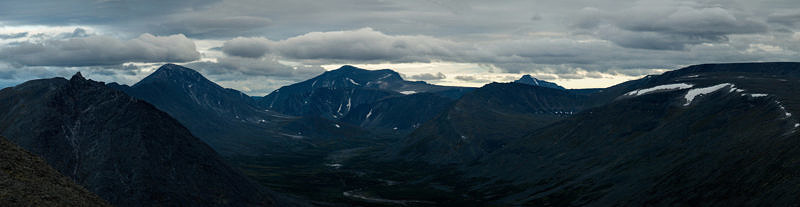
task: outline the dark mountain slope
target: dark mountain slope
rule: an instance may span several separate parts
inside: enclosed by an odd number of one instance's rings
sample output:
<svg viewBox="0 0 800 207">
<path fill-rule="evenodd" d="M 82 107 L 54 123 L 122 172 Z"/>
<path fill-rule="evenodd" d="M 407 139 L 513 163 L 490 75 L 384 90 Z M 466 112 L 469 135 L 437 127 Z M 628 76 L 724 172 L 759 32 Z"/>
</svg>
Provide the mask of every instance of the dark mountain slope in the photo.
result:
<svg viewBox="0 0 800 207">
<path fill-rule="evenodd" d="M 341 120 L 345 122 L 360 126 L 364 128 L 380 131 L 381 130 L 396 133 L 404 134 L 414 130 L 426 122 L 447 109 L 454 100 L 432 93 L 419 93 L 403 96 L 398 96 L 382 99 L 371 103 L 363 104 L 352 110 Z"/>
<path fill-rule="evenodd" d="M 34 80 L 0 91 L 0 133 L 27 150 L 41 156 L 53 167 L 114 205 L 121 206 L 185 205 L 190 206 L 237 206 L 290 205 L 279 201 L 276 195 L 253 183 L 237 171 L 227 166 L 210 147 L 195 137 L 174 119 L 147 103 L 131 97 L 120 91 L 106 87 L 103 83 L 87 80 L 77 74 L 69 80 L 61 78 Z"/>
<path fill-rule="evenodd" d="M 694 66 L 633 82 L 646 87 L 633 90 L 646 89 L 673 84 L 691 84 L 692 88 L 654 90 L 638 95 L 623 95 L 611 103 L 582 112 L 575 116 L 542 129 L 515 141 L 464 170 L 484 180 L 475 185 L 474 192 L 480 192 L 486 199 L 509 205 L 623 205 L 628 206 L 663 205 L 793 205 L 800 201 L 796 196 L 800 191 L 796 187 L 800 182 L 796 175 L 800 172 L 797 162 L 800 157 L 800 140 L 798 119 L 793 115 L 798 113 L 800 82 L 800 65 L 793 63 L 765 63 L 761 64 L 727 64 Z"/>
<path fill-rule="evenodd" d="M 456 99 L 472 88 L 440 86 L 428 84 L 420 81 L 404 81 L 398 73 L 388 69 L 380 70 L 366 70 L 350 66 L 344 66 L 336 70 L 326 72 L 314 78 L 295 84 L 282 87 L 259 100 L 260 105 L 268 109 L 282 113 L 292 115 L 317 116 L 333 119 L 338 119 L 344 117 L 353 109 L 363 104 L 371 103 L 392 96 L 400 96 L 406 94 L 429 92 Z"/>
<path fill-rule="evenodd" d="M 399 148 L 391 149 L 392 153 L 404 159 L 415 160 L 434 163 L 459 163 L 472 161 L 505 145 L 508 140 L 522 136 L 536 129 L 547 125 L 579 111 L 585 107 L 586 97 L 562 90 L 516 83 L 492 83 L 465 95 L 455 103 L 445 112 L 420 127 L 405 139 Z"/>
<path fill-rule="evenodd" d="M 166 64 L 150 75 L 131 87 L 109 84 L 111 86 L 122 90 L 130 95 L 148 102 L 173 116 L 188 128 L 194 134 L 205 141 L 223 155 L 257 155 L 281 152 L 290 152 L 307 148 L 314 148 L 331 139 L 341 137 L 350 137 L 357 138 L 367 133 L 352 126 L 312 117 L 304 118 L 284 115 L 274 112 L 261 109 L 255 104 L 255 100 L 236 90 L 224 88 L 210 81 L 194 70 L 173 64 Z"/>
<path fill-rule="evenodd" d="M 40 158 L 24 150 L 0 136 L 0 203 L 4 206 L 110 206 L 96 195 L 76 184 L 66 177 L 60 174 Z"/>
<path fill-rule="evenodd" d="M 334 191 L 337 198 L 341 196 L 342 191 L 336 188 L 344 188 L 345 184 L 339 179 L 338 174 L 331 173 L 331 161 L 327 158 L 338 151 L 345 151 L 349 149 L 379 147 L 397 139 L 393 137 L 376 136 L 360 127 L 350 124 L 317 117 L 301 117 L 286 115 L 258 108 L 249 103 L 251 99 L 232 89 L 226 89 L 210 81 L 191 69 L 167 63 L 148 77 L 131 87 L 109 84 L 133 96 L 148 102 L 170 114 L 183 124 L 196 136 L 206 141 L 227 160 L 250 177 L 275 190 L 303 196 L 311 200 L 329 201 L 330 191 Z"/>
</svg>

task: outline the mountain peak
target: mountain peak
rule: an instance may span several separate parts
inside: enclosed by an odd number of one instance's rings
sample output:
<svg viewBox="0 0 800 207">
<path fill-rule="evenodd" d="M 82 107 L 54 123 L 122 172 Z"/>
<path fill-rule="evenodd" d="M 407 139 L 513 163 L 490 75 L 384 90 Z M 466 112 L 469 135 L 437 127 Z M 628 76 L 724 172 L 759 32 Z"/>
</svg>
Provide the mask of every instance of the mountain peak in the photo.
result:
<svg viewBox="0 0 800 207">
<path fill-rule="evenodd" d="M 566 89 L 554 83 L 542 80 L 537 79 L 528 74 L 522 76 L 519 80 L 514 81 L 514 83 L 517 83 L 530 85 L 544 87 L 558 89 L 564 90 Z"/>
<path fill-rule="evenodd" d="M 70 81 L 85 81 L 86 79 L 82 76 L 81 72 L 77 72 L 77 73 L 73 75 L 70 79 Z"/>
<path fill-rule="evenodd" d="M 355 67 L 356 66 L 348 65 L 344 65 L 337 69 L 338 70 L 363 70 L 363 69 Z"/>
<path fill-rule="evenodd" d="M 192 69 L 182 66 L 169 63 L 171 64 L 166 64 L 158 68 L 157 70 L 134 85 L 134 87 L 137 85 L 155 82 L 163 82 L 167 81 L 187 84 L 198 83 L 212 83 L 198 72 Z"/>
<path fill-rule="evenodd" d="M 192 69 L 178 65 L 170 63 L 168 63 L 158 68 L 154 74 L 159 73 L 166 73 L 172 75 L 179 75 L 177 74 L 184 75 L 195 76 L 200 75 L 198 72 Z"/>
<path fill-rule="evenodd" d="M 330 80 L 336 80 L 341 79 L 347 81 L 356 80 L 352 82 L 361 83 L 375 81 L 402 81 L 400 74 L 390 69 L 373 70 L 369 70 L 360 68 L 350 65 L 344 65 L 339 68 L 335 70 L 328 71 L 314 79 L 319 78 Z"/>
</svg>

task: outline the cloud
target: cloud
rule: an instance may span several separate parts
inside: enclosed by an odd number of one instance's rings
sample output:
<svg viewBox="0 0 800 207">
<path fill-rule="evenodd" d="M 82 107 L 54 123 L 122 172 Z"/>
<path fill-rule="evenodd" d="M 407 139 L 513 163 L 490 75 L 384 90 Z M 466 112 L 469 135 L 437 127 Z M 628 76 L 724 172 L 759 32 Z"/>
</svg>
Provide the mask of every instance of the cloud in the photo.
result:
<svg viewBox="0 0 800 207">
<path fill-rule="evenodd" d="M 218 0 L 176 1 L 146 0 L 67 0 L 55 1 L 5 0 L 0 2 L 0 19 L 7 23 L 19 24 L 46 25 L 89 24 L 95 25 L 100 24 L 108 24 L 113 25 L 119 23 L 124 23 L 133 20 L 139 20 L 151 18 L 159 19 L 159 17 L 184 11 L 195 11 L 199 10 Z"/>
<path fill-rule="evenodd" d="M 269 76 L 283 79 L 300 80 L 304 80 L 323 73 L 325 70 L 318 66 L 297 66 L 295 67 L 283 64 L 272 58 L 252 58 L 230 57 L 217 58 L 217 62 L 204 61 L 185 64 L 188 67 L 200 70 L 205 74 L 212 75 L 222 75 L 235 73 L 236 74 L 250 76 Z"/>
<path fill-rule="evenodd" d="M 73 32 L 69 33 L 63 33 L 56 35 L 55 39 L 61 39 L 78 38 L 87 37 L 91 36 L 87 31 L 86 29 L 78 27 L 73 30 Z"/>
<path fill-rule="evenodd" d="M 143 29 L 151 31 L 157 34 L 173 34 L 180 33 L 191 37 L 198 38 L 210 37 L 214 38 L 234 36 L 243 34 L 248 31 L 266 27 L 272 23 L 271 19 L 263 17 L 251 16 L 240 16 L 196 15 L 186 15 L 172 18 L 172 20 L 166 22 L 155 24 L 147 24 Z"/>
<path fill-rule="evenodd" d="M 767 18 L 767 22 L 772 23 L 774 23 L 789 27 L 794 27 L 798 25 L 800 25 L 800 11 L 780 11 L 770 14 Z"/>
<path fill-rule="evenodd" d="M 469 82 L 475 81 L 477 79 L 473 76 L 463 75 L 461 76 L 455 76 L 455 79 Z"/>
<path fill-rule="evenodd" d="M 426 36 L 387 35 L 369 28 L 363 28 L 358 30 L 323 32 L 312 32 L 272 43 L 271 49 L 275 49 L 274 53 L 286 58 L 304 60 L 322 60 L 331 62 L 360 61 L 381 61 L 404 62 L 420 62 L 429 61 L 433 58 L 440 59 L 448 59 L 454 57 L 458 57 L 459 49 L 463 48 L 465 45 L 450 41 Z"/>
<path fill-rule="evenodd" d="M 28 32 L 20 32 L 18 33 L 4 34 L 0 34 L 0 40 L 11 39 L 15 39 L 24 37 L 28 36 Z"/>
<path fill-rule="evenodd" d="M 639 1 L 629 8 L 618 11 L 604 11 L 592 8 L 582 10 L 579 19 L 574 25 L 580 28 L 586 29 L 604 39 L 609 40 L 623 47 L 641 49 L 666 50 L 685 50 L 686 46 L 707 43 L 727 42 L 730 35 L 763 33 L 767 31 L 767 24 L 753 20 L 748 15 L 740 13 L 715 5 L 706 5 L 698 3 L 683 1 L 660 1 L 649 0 L 645 1 Z"/>
<path fill-rule="evenodd" d="M 0 17 L 4 35 L 28 32 L 27 37 L 0 41 L 0 62 L 15 67 L 30 65 L 60 65 L 64 66 L 105 64 L 102 67 L 115 68 L 125 61 L 153 62 L 158 60 L 119 46 L 112 41 L 100 41 L 98 35 L 125 43 L 145 32 L 160 37 L 181 33 L 197 42 L 203 59 L 198 64 L 208 64 L 208 71 L 215 71 L 220 80 L 233 80 L 254 77 L 267 77 L 289 82 L 319 71 L 300 72 L 293 68 L 300 65 L 449 63 L 475 66 L 451 71 L 440 70 L 449 76 L 436 82 L 443 83 L 454 80 L 455 74 L 497 72 L 563 75 L 568 78 L 597 77 L 592 71 L 608 74 L 642 75 L 688 65 L 712 62 L 775 61 L 794 61 L 800 57 L 799 13 L 797 0 L 741 1 L 699 0 L 569 1 L 537 1 L 517 0 L 498 2 L 440 0 L 418 1 L 380 1 L 346 0 L 321 1 L 303 0 L 290 1 L 208 0 L 190 2 L 146 0 L 134 3 L 127 0 L 99 1 L 91 0 L 33 1 L 9 0 L 0 2 Z M 72 53 L 60 39 L 94 39 L 86 47 L 102 42 L 110 50 L 92 49 L 94 57 L 80 52 Z M 427 69 L 408 73 L 413 74 L 432 72 Z M 499 79 L 475 75 L 476 79 Z M 169 58 L 173 60 L 198 58 Z M 76 26 L 85 29 L 72 31 Z"/>
<path fill-rule="evenodd" d="M 412 75 L 408 78 L 415 80 L 439 80 L 444 79 L 446 78 L 445 74 L 439 72 L 435 74 L 429 73 L 425 73 L 413 75 Z"/>
<path fill-rule="evenodd" d="M 493 82 L 490 80 L 482 77 L 478 77 L 475 75 L 458 75 L 460 76 L 455 76 L 455 79 L 461 81 L 473 83 L 486 83 Z"/>
<path fill-rule="evenodd" d="M 28 66 L 65 66 L 69 67 L 80 66 L 118 65 L 128 62 L 186 62 L 199 59 L 200 55 L 195 46 L 194 42 L 183 35 L 157 36 L 145 33 L 136 38 L 129 40 L 122 40 L 108 36 L 93 36 L 60 40 L 52 39 L 41 42 L 24 42 L 3 48 L 0 52 L 0 59 L 4 60 L 13 64 Z"/>
<path fill-rule="evenodd" d="M 253 58 L 257 58 L 262 57 L 268 53 L 269 49 L 269 44 L 271 43 L 268 39 L 264 38 L 247 38 L 240 37 L 227 41 L 223 45 L 222 50 L 226 55 L 233 56 Z"/>
<path fill-rule="evenodd" d="M 221 57 L 217 59 L 217 62 L 205 61 L 194 62 L 183 65 L 199 71 L 210 79 L 224 86 L 238 89 L 251 95 L 262 96 L 280 87 L 301 81 L 306 80 L 321 74 L 326 71 L 322 67 L 310 65 L 291 66 L 283 64 L 271 58 L 266 58 Z"/>
</svg>

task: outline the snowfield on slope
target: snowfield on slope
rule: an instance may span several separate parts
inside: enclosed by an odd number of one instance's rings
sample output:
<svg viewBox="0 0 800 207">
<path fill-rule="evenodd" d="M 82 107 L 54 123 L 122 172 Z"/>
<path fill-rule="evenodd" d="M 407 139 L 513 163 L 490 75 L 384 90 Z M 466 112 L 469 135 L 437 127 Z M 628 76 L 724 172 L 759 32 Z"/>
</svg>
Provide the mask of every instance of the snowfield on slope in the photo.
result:
<svg viewBox="0 0 800 207">
<path fill-rule="evenodd" d="M 702 95 L 709 94 L 726 87 L 734 87 L 734 85 L 730 83 L 722 83 L 724 84 L 720 84 L 712 86 L 702 88 L 698 88 L 689 90 L 685 96 L 686 102 L 683 106 L 688 106 L 691 104 L 695 97 Z"/>
<path fill-rule="evenodd" d="M 625 95 L 632 96 L 638 96 L 643 95 L 654 92 L 661 91 L 681 90 L 684 89 L 692 88 L 693 86 L 692 84 L 680 83 L 676 83 L 678 84 L 673 84 L 661 85 L 645 89 L 641 89 L 632 91 L 625 94 Z"/>
</svg>

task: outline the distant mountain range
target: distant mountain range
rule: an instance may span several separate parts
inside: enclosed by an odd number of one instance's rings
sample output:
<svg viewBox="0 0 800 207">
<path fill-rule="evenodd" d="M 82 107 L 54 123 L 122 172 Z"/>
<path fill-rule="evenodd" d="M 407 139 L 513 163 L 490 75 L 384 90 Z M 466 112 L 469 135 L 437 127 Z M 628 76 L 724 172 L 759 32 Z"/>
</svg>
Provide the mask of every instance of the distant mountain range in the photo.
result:
<svg viewBox="0 0 800 207">
<path fill-rule="evenodd" d="M 511 138 L 522 136 L 540 128 L 570 116 L 582 110 L 588 106 L 587 96 L 564 90 L 547 87 L 515 83 L 491 83 L 465 95 L 444 112 L 431 121 L 427 122 L 405 139 L 399 148 L 389 149 L 405 159 L 412 159 L 435 163 L 459 163 L 474 160 L 505 146 Z"/>
<path fill-rule="evenodd" d="M 479 88 L 453 87 L 403 80 L 397 72 L 386 70 L 366 70 L 346 65 L 308 80 L 281 88 L 264 97 L 251 97 L 236 90 L 223 88 L 192 69 L 168 63 L 132 86 L 86 80 L 79 74 L 68 80 L 61 78 L 34 80 L 0 91 L 0 135 L 8 137 L 13 144 L 0 142 L 6 151 L 34 162 L 28 164 L 46 173 L 46 167 L 13 147 L 14 143 L 43 158 L 51 167 L 115 206 L 168 205 L 212 206 L 292 205 L 347 206 L 397 205 L 420 206 L 556 206 L 791 205 L 800 203 L 797 161 L 800 157 L 800 119 L 795 118 L 800 108 L 800 63 L 742 63 L 697 65 L 600 89 L 569 89 L 526 75 L 512 83 L 491 83 Z M 76 198 L 87 198 L 90 204 L 104 205 L 101 200 L 67 182 L 55 192 L 63 192 L 71 205 Z M 38 190 L 59 179 L 51 173 L 27 190 Z M 250 181 L 246 176 L 283 193 L 297 194 L 297 198 L 275 193 Z"/>
<path fill-rule="evenodd" d="M 366 70 L 347 65 L 302 82 L 282 87 L 259 100 L 259 104 L 269 110 L 290 115 L 322 117 L 333 120 L 345 120 L 352 124 L 381 131 L 409 131 L 439 112 L 447 102 L 457 99 L 474 88 L 431 85 L 421 81 L 406 81 L 396 72 L 388 69 L 380 70 Z M 421 110 L 406 110 L 401 114 L 394 110 L 399 106 L 389 106 L 399 101 L 391 101 L 395 98 L 413 101 Z M 358 115 L 346 116 L 358 108 Z M 412 96 L 424 93 L 428 95 Z"/>
<path fill-rule="evenodd" d="M 461 117 L 449 116 L 430 123 L 432 127 L 422 127 L 406 139 L 400 158 L 431 163 L 460 163 L 465 178 L 460 182 L 469 182 L 470 189 L 466 192 L 494 204 L 535 206 L 544 205 L 632 205 L 789 205 L 800 201 L 795 195 L 800 192 L 796 187 L 800 182 L 792 175 L 799 171 L 794 160 L 800 157 L 798 129 L 800 125 L 795 117 L 800 101 L 797 93 L 800 80 L 800 63 L 752 63 L 748 64 L 717 64 L 699 65 L 627 82 L 610 88 L 576 92 L 566 103 L 577 103 L 561 118 L 543 122 L 504 118 L 503 129 L 491 128 L 484 113 L 510 111 L 520 114 L 542 107 L 534 105 L 519 108 L 514 102 L 535 103 L 516 95 L 497 102 L 489 98 L 477 99 L 476 103 L 504 103 L 489 107 L 466 107 L 455 104 L 450 111 L 463 111 Z M 454 121 L 479 123 L 458 129 Z M 470 130 L 484 133 L 482 137 L 469 137 Z M 538 96 L 546 95 L 545 89 L 534 92 Z M 501 140 L 500 144 L 491 145 L 491 140 Z M 476 90 L 474 95 L 492 84 Z M 471 94 L 458 101 L 467 101 Z M 508 133 L 528 129 L 522 133 Z"/>
<path fill-rule="evenodd" d="M 368 132 L 344 123 L 313 117 L 301 117 L 282 114 L 267 110 L 259 106 L 254 99 L 236 90 L 224 88 L 210 81 L 194 70 L 173 64 L 166 64 L 147 77 L 130 87 L 113 83 L 109 84 L 110 87 L 119 89 L 132 96 L 148 102 L 174 117 L 196 135 L 202 139 L 224 156 L 243 155 L 259 155 L 280 152 L 294 152 L 305 149 L 320 147 L 334 138 L 355 138 L 368 137 Z M 346 143 L 331 143 L 335 144 L 348 144 Z"/>
</svg>

